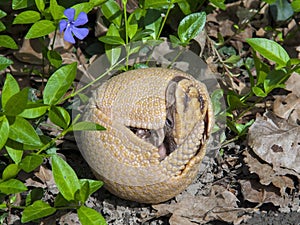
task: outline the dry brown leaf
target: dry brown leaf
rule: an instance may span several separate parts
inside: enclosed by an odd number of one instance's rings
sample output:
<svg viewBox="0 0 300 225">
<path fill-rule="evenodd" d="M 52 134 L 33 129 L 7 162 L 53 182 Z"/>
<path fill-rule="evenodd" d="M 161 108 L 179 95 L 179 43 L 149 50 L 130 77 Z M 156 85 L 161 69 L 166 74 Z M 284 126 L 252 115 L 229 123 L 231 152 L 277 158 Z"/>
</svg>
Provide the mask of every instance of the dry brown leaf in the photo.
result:
<svg viewBox="0 0 300 225">
<path fill-rule="evenodd" d="M 300 99 L 296 94 L 292 93 L 291 93 L 286 96 L 277 96 L 274 102 L 273 109 L 274 113 L 281 118 L 288 120 L 289 122 L 293 124 L 297 124 L 297 120 L 299 120 L 300 118 Z"/>
<path fill-rule="evenodd" d="M 286 86 L 285 89 L 290 91 L 297 96 L 300 97 L 300 75 L 297 73 L 293 73 L 286 82 Z"/>
<path fill-rule="evenodd" d="M 40 179 L 48 188 L 49 191 L 55 194 L 59 193 L 58 192 L 54 179 L 53 175 L 51 170 L 48 169 L 43 166 L 40 166 L 40 168 L 38 172 L 34 173 L 34 175 Z"/>
<path fill-rule="evenodd" d="M 269 112 L 262 116 L 257 116 L 256 120 L 249 130 L 248 137 L 248 142 L 257 156 L 272 165 L 275 171 L 279 171 L 283 168 L 293 171 L 297 173 L 298 177 L 300 177 L 300 144 L 299 140 L 300 132 L 300 126 L 292 125 L 288 124 L 284 119 L 277 118 Z"/>
<path fill-rule="evenodd" d="M 289 177 L 281 175 L 283 174 L 278 174 L 277 172 L 273 170 L 272 166 L 266 163 L 261 163 L 258 159 L 254 157 L 247 151 L 246 151 L 242 154 L 245 156 L 244 161 L 246 162 L 250 172 L 253 173 L 257 174 L 259 176 L 260 180 L 259 182 L 263 185 L 268 185 L 271 183 L 280 189 L 281 196 L 285 195 L 286 188 L 290 188 L 291 190 L 295 189 L 294 185 L 294 181 Z"/>
<path fill-rule="evenodd" d="M 260 204 L 267 203 L 271 203 L 277 206 L 283 207 L 287 205 L 289 201 L 287 198 L 285 198 L 281 197 L 279 192 L 277 188 L 271 185 L 267 186 L 261 184 L 255 180 L 242 180 L 240 181 L 243 197 L 244 195 L 244 199 L 254 203 L 258 203 Z"/>
<path fill-rule="evenodd" d="M 215 220 L 218 220 L 227 222 L 237 224 L 241 223 L 240 216 L 241 212 L 244 212 L 244 210 L 239 208 L 237 204 L 238 200 L 236 196 L 225 188 L 218 185 L 214 185 L 211 192 L 210 196 L 188 196 L 180 201 L 176 203 L 172 204 L 165 204 L 153 205 L 153 208 L 157 210 L 157 215 L 158 217 L 163 215 L 172 214 L 170 221 L 170 225 L 192 224 L 200 224 Z"/>
</svg>

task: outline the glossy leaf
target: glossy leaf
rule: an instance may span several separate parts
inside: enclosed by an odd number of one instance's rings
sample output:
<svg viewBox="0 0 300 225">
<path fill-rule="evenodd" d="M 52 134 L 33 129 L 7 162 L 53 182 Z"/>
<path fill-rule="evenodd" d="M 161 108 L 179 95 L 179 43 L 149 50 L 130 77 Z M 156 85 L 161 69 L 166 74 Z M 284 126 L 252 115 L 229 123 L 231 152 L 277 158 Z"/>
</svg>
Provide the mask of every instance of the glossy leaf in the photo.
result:
<svg viewBox="0 0 300 225">
<path fill-rule="evenodd" d="M 26 107 L 23 112 L 19 114 L 19 116 L 24 118 L 31 119 L 37 118 L 45 114 L 50 106 L 38 103 L 28 103 Z"/>
<path fill-rule="evenodd" d="M 15 179 L 11 179 L 0 183 L 0 193 L 9 194 L 13 194 L 22 192 L 27 190 L 27 187 L 20 181 Z"/>
<path fill-rule="evenodd" d="M 82 2 L 84 3 L 80 3 L 72 6 L 73 9 L 74 7 L 75 11 L 75 17 L 76 19 L 80 12 L 82 12 L 89 13 L 93 8 L 93 4 L 89 2 Z"/>
<path fill-rule="evenodd" d="M 99 6 L 103 4 L 108 0 L 90 0 L 89 2 L 93 4 L 94 8 L 95 7 Z"/>
<path fill-rule="evenodd" d="M 164 8 L 168 8 L 168 7 L 170 3 L 171 5 L 170 0 L 145 0 L 144 3 L 144 8 L 147 9 L 151 8 L 154 9 Z"/>
<path fill-rule="evenodd" d="M 35 0 L 35 3 L 39 11 L 42 12 L 45 10 L 45 0 Z"/>
<path fill-rule="evenodd" d="M 219 9 L 225 10 L 226 8 L 226 6 L 224 2 L 226 1 L 224 0 L 209 0 L 209 2 L 218 8 L 221 8 Z"/>
<path fill-rule="evenodd" d="M 20 90 L 19 86 L 17 82 L 11 74 L 7 74 L 6 77 L 6 79 L 3 87 L 2 94 L 2 107 L 4 108 L 6 104 L 7 101 L 14 95 L 20 91 Z"/>
<path fill-rule="evenodd" d="M 44 94 L 43 99 L 45 104 L 53 105 L 54 104 L 58 103 L 59 101 L 67 91 L 71 85 L 76 76 L 77 64 L 75 61 L 74 63 L 64 66 L 59 69 L 53 74 L 52 74 L 47 83 L 44 90 Z"/>
<path fill-rule="evenodd" d="M 5 148 L 7 152 L 10 157 L 14 162 L 14 163 L 19 164 L 21 162 L 23 154 L 23 151 L 21 150 L 17 150 L 7 146 Z"/>
<path fill-rule="evenodd" d="M 145 28 L 148 30 L 152 30 L 152 33 L 149 35 L 154 39 L 156 39 L 158 35 L 161 26 L 162 20 L 162 16 L 161 18 L 162 11 L 155 9 L 148 9 L 146 12 L 145 18 L 144 20 Z"/>
<path fill-rule="evenodd" d="M 28 24 L 37 22 L 41 17 L 39 12 L 31 10 L 26 11 L 22 12 L 16 16 L 13 22 L 13 24 Z"/>
<path fill-rule="evenodd" d="M 6 16 L 8 14 L 6 12 L 0 9 L 0 19 Z"/>
<path fill-rule="evenodd" d="M 255 95 L 259 97 L 266 97 L 267 95 L 268 94 L 264 92 L 260 87 L 256 86 L 255 86 L 251 88 L 253 89 L 252 90 Z"/>
<path fill-rule="evenodd" d="M 36 169 L 39 166 L 43 163 L 43 157 L 38 155 L 27 155 L 25 158 L 24 157 L 20 163 L 20 168 L 26 172 L 29 173 Z"/>
<path fill-rule="evenodd" d="M 206 20 L 206 16 L 205 12 L 200 12 L 198 13 L 194 13 L 187 16 L 183 18 L 178 27 L 178 36 L 180 40 L 184 43 L 187 43 L 194 38 L 201 32 L 205 25 Z"/>
<path fill-rule="evenodd" d="M 16 43 L 13 38 L 7 35 L 0 35 L 0 47 L 3 47 L 13 49 L 18 49 L 18 47 Z"/>
<path fill-rule="evenodd" d="M 133 13 L 129 16 L 128 21 L 128 35 L 130 39 L 132 39 L 136 33 L 138 29 L 138 22 L 136 18 L 136 15 Z"/>
<path fill-rule="evenodd" d="M 281 67 L 286 65 L 290 58 L 288 54 L 283 47 L 274 41 L 268 39 L 262 38 L 250 38 L 246 40 L 249 45 L 256 51 L 264 57 L 276 63 Z"/>
<path fill-rule="evenodd" d="M 4 170 L 2 174 L 2 178 L 3 180 L 7 180 L 13 178 L 17 175 L 20 170 L 17 164 L 9 164 Z"/>
<path fill-rule="evenodd" d="M 51 157 L 52 161 L 52 169 L 55 182 L 61 194 L 62 194 L 65 199 L 69 201 L 74 199 L 74 194 L 75 196 L 76 191 L 80 189 L 80 184 L 77 176 L 73 169 L 68 165 L 68 163 L 63 160 L 63 159 L 56 155 L 55 155 Z"/>
<path fill-rule="evenodd" d="M 50 0 L 50 10 L 51 14 L 55 21 L 56 20 L 60 20 L 64 15 L 63 15 L 65 8 L 59 5 L 58 4 L 56 0 Z"/>
<path fill-rule="evenodd" d="M 69 113 L 63 108 L 62 107 L 52 106 L 49 111 L 49 117 L 51 121 L 52 122 L 56 125 L 65 129 L 66 128 L 67 128 L 71 121 Z"/>
<path fill-rule="evenodd" d="M 62 64 L 62 58 L 60 54 L 57 51 L 51 50 L 50 49 L 47 53 L 47 59 L 49 60 L 50 64 L 56 68 L 60 67 Z"/>
<path fill-rule="evenodd" d="M 6 117 L 7 116 L 1 116 L 0 119 L 0 151 L 6 143 L 7 139 L 8 139 L 9 129 L 9 123 Z"/>
<path fill-rule="evenodd" d="M 37 200 L 39 201 L 35 201 L 32 205 L 26 207 L 23 212 L 22 215 L 21 221 L 22 223 L 26 223 L 41 218 L 54 214 L 56 211 L 56 209 L 52 207 L 48 204 L 45 202 L 41 200 Z"/>
<path fill-rule="evenodd" d="M 105 52 L 108 59 L 111 63 L 111 65 L 114 65 L 118 61 L 121 54 L 121 47 L 113 45 L 107 44 L 105 44 Z M 107 36 L 111 36 L 120 37 L 119 29 L 113 24 L 111 24 L 108 29 L 107 33 L 106 34 Z"/>
<path fill-rule="evenodd" d="M 30 6 L 34 5 L 34 0 L 12 0 L 12 9 L 15 10 L 26 8 L 30 7 Z"/>
<path fill-rule="evenodd" d="M 41 37 L 49 34 L 54 31 L 55 31 L 56 27 L 52 21 L 46 20 L 41 20 L 36 22 L 30 27 L 30 28 L 25 37 L 25 39 L 31 39 Z"/>
<path fill-rule="evenodd" d="M 27 105 L 28 95 L 29 88 L 24 88 L 24 89 L 10 97 L 7 101 L 4 107 L 3 107 L 5 115 L 11 116 L 15 116 L 23 112 Z"/>
<path fill-rule="evenodd" d="M 101 41 L 106 44 L 115 45 L 123 45 L 125 44 L 124 40 L 120 37 L 116 36 L 101 36 L 103 37 L 99 37 L 99 41 Z"/>
<path fill-rule="evenodd" d="M 109 0 L 103 4 L 101 8 L 101 10 L 106 19 L 107 19 L 115 24 L 118 28 L 121 27 L 122 15 L 122 11 L 119 5 L 113 0 Z"/>
<path fill-rule="evenodd" d="M 82 225 L 107 225 L 106 221 L 105 220 L 102 215 L 93 209 L 89 208 L 85 206 L 81 206 L 77 211 L 79 219 Z"/>
<path fill-rule="evenodd" d="M 88 195 L 90 195 L 94 193 L 96 191 L 103 186 L 104 183 L 101 181 L 96 180 L 84 179 L 80 179 L 79 181 L 81 186 L 86 182 L 90 183 L 89 184 L 89 190 Z"/>
<path fill-rule="evenodd" d="M 291 3 L 292 8 L 294 12 L 300 12 L 300 0 L 293 0 Z"/>
<path fill-rule="evenodd" d="M 92 130 L 90 131 L 95 130 L 93 131 L 97 130 L 99 131 L 101 130 L 105 130 L 105 128 L 104 127 L 99 125 L 92 122 L 86 121 L 82 121 L 84 122 L 79 122 L 71 126 L 71 129 L 74 131 L 82 131 L 86 130 L 84 131 Z"/>
<path fill-rule="evenodd" d="M 9 66 L 13 64 L 13 61 L 3 56 L 0 56 L 0 71 L 5 69 Z"/>
<path fill-rule="evenodd" d="M 36 132 L 32 126 L 28 121 L 21 117 L 17 116 L 18 117 L 12 118 L 13 122 L 10 126 L 9 134 L 9 138 L 17 142 L 28 145 L 40 147 L 43 146 L 43 143 L 41 142 L 39 137 Z"/>
</svg>

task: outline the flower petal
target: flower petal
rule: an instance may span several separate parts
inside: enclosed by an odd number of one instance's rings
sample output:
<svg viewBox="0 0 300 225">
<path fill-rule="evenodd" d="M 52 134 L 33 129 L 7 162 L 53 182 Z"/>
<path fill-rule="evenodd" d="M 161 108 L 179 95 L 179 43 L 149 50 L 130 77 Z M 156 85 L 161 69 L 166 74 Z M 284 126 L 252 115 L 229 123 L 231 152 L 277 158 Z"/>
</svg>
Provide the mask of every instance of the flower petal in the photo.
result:
<svg viewBox="0 0 300 225">
<path fill-rule="evenodd" d="M 64 19 L 62 19 L 61 21 L 60 19 L 59 26 L 60 33 L 62 33 L 64 29 L 65 30 L 66 29 L 68 22 Z"/>
<path fill-rule="evenodd" d="M 68 26 L 65 31 L 64 36 L 64 40 L 65 40 L 73 44 L 75 43 L 75 40 L 73 36 L 71 31 L 73 30 L 71 26 Z"/>
<path fill-rule="evenodd" d="M 74 21 L 75 11 L 75 9 L 71 8 L 69 8 L 64 11 L 64 15 L 67 17 L 70 22 Z"/>
<path fill-rule="evenodd" d="M 78 26 L 86 24 L 88 22 L 88 18 L 86 13 L 84 12 L 80 12 L 77 18 L 73 24 L 76 26 Z"/>
<path fill-rule="evenodd" d="M 75 36 L 79 39 L 81 40 L 83 39 L 88 35 L 89 31 L 87 28 L 82 28 L 72 27 L 72 31 Z"/>
</svg>

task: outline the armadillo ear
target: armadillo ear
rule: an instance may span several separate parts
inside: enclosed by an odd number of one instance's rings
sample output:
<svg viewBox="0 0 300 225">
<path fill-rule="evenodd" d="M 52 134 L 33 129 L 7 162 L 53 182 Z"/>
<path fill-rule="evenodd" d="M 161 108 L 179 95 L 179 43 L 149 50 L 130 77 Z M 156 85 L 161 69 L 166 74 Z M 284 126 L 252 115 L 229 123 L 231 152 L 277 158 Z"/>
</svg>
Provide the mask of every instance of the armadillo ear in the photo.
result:
<svg viewBox="0 0 300 225">
<path fill-rule="evenodd" d="M 166 103 L 166 107 L 167 109 L 173 105 L 175 104 L 175 94 L 177 86 L 177 82 L 173 81 L 170 81 L 170 82 L 167 87 L 166 92 L 166 97 L 165 95 Z"/>
</svg>

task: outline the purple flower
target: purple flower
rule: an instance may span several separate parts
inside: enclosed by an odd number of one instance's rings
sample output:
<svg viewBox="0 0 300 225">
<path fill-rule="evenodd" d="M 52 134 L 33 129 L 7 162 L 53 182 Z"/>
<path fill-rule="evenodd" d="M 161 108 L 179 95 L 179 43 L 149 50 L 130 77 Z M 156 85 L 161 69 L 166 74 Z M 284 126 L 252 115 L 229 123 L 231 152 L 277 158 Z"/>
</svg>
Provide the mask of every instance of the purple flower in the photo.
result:
<svg viewBox="0 0 300 225">
<path fill-rule="evenodd" d="M 59 23 L 60 32 L 61 34 L 64 30 L 64 40 L 65 40 L 73 44 L 75 43 L 75 39 L 74 39 L 73 35 L 79 39 L 81 40 L 85 38 L 88 35 L 89 31 L 87 28 L 80 28 L 76 27 L 79 26 L 83 25 L 88 22 L 87 14 L 83 12 L 80 12 L 80 13 L 75 21 L 74 22 L 75 13 L 75 9 L 71 8 L 69 8 L 64 11 L 64 15 L 67 17 L 67 21 L 66 19 L 62 19 Z"/>
</svg>

